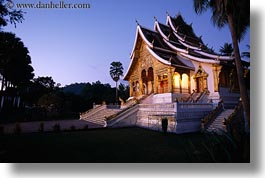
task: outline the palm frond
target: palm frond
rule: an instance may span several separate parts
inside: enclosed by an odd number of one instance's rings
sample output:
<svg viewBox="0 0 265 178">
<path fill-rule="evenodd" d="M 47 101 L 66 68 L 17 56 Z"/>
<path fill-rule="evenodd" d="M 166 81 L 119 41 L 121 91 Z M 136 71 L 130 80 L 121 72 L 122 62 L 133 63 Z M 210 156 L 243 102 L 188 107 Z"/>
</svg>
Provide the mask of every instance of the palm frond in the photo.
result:
<svg viewBox="0 0 265 178">
<path fill-rule="evenodd" d="M 194 0 L 193 6 L 194 6 L 195 11 L 197 14 L 201 14 L 206 11 L 207 11 L 209 5 L 209 1 L 207 0 Z"/>
</svg>

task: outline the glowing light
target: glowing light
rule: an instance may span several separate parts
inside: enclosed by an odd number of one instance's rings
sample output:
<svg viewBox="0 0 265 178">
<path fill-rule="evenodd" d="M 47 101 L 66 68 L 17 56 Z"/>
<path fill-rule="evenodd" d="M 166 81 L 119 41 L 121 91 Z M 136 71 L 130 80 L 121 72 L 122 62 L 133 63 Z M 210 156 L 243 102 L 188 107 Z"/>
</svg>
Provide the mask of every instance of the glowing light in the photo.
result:
<svg viewBox="0 0 265 178">
<path fill-rule="evenodd" d="M 180 74 L 176 72 L 175 73 L 173 77 L 174 83 L 174 88 L 180 88 Z"/>
<path fill-rule="evenodd" d="M 182 83 L 182 88 L 184 89 L 188 89 L 189 87 L 189 78 L 187 74 L 183 74 L 182 77 L 182 81 L 181 85 Z"/>
</svg>

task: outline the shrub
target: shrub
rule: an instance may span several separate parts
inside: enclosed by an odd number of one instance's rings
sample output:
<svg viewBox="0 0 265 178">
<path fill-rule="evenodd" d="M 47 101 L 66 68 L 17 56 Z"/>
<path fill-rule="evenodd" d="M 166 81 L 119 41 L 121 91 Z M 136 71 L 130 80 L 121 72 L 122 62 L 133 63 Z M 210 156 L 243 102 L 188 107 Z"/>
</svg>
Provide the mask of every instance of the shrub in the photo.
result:
<svg viewBox="0 0 265 178">
<path fill-rule="evenodd" d="M 22 130 L 20 124 L 18 123 L 15 124 L 14 133 L 16 134 L 20 134 Z"/>
<path fill-rule="evenodd" d="M 61 128 L 59 123 L 56 123 L 53 127 L 53 131 L 56 132 L 60 132 L 61 130 Z"/>
<path fill-rule="evenodd" d="M 3 134 L 4 134 L 4 126 L 0 125 L 0 135 Z"/>
<path fill-rule="evenodd" d="M 70 128 L 71 131 L 75 131 L 76 129 L 76 128 L 73 124 Z"/>
<path fill-rule="evenodd" d="M 88 130 L 88 125 L 85 125 L 83 129 L 84 130 Z"/>
<path fill-rule="evenodd" d="M 44 123 L 40 123 L 38 131 L 40 132 L 44 132 Z"/>
</svg>

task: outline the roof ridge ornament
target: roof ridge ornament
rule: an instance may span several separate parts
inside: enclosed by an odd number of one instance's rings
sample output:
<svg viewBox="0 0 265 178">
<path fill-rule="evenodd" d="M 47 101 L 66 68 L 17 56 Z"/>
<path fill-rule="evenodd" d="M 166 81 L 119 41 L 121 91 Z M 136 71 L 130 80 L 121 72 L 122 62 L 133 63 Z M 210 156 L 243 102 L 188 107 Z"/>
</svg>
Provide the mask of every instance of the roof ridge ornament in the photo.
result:
<svg viewBox="0 0 265 178">
<path fill-rule="evenodd" d="M 172 62 L 172 56 L 171 54 L 169 61 L 171 64 Z"/>
<path fill-rule="evenodd" d="M 200 41 L 199 45 L 200 43 L 200 50 L 202 50 L 203 45 Z"/>
<path fill-rule="evenodd" d="M 155 15 L 154 17 L 155 21 L 158 21 Z"/>
<path fill-rule="evenodd" d="M 137 25 L 140 26 L 140 25 L 137 19 L 135 19 Z"/>
</svg>

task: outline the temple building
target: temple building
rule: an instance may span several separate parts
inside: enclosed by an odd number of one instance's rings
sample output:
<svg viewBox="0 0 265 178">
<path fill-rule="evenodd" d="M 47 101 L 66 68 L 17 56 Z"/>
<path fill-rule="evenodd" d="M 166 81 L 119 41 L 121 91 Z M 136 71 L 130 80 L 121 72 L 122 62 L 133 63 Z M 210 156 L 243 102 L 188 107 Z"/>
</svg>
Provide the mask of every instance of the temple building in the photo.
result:
<svg viewBox="0 0 265 178">
<path fill-rule="evenodd" d="M 231 121 L 230 117 L 236 114 L 240 110 L 235 108 L 240 105 L 239 99 L 240 97 L 235 64 L 233 55 L 229 56 L 225 56 L 215 53 L 204 44 L 201 37 L 196 36 L 191 25 L 187 25 L 180 14 L 174 18 L 167 14 L 166 24 L 162 24 L 155 19 L 154 30 L 148 29 L 142 26 L 137 23 L 137 27 L 135 40 L 131 56 L 130 64 L 124 77 L 130 83 L 130 98 L 119 108 L 113 109 L 109 106 L 103 105 L 88 111 L 80 114 L 80 119 L 101 125 L 103 127 L 120 127 L 137 126 L 158 131 L 162 131 L 163 123 L 168 123 L 167 131 L 178 134 L 193 132 L 197 132 L 202 129 L 211 132 L 227 131 L 226 118 Z M 249 63 L 242 61 L 245 71 L 246 81 L 249 81 Z"/>
<path fill-rule="evenodd" d="M 181 101 L 188 100 L 189 96 L 196 93 L 205 93 L 209 101 L 216 103 L 220 102 L 220 87 L 228 88 L 234 91 L 239 90 L 233 56 L 224 56 L 215 53 L 204 44 L 201 37 L 197 37 L 193 30 L 192 25 L 188 25 L 179 14 L 174 18 L 167 14 L 166 26 L 155 19 L 154 30 L 148 29 L 138 24 L 136 34 L 133 50 L 130 57 L 131 61 L 128 69 L 125 75 L 124 79 L 130 82 L 130 96 L 137 98 L 148 95 L 154 94 L 153 101 L 155 103 Z"/>
</svg>

